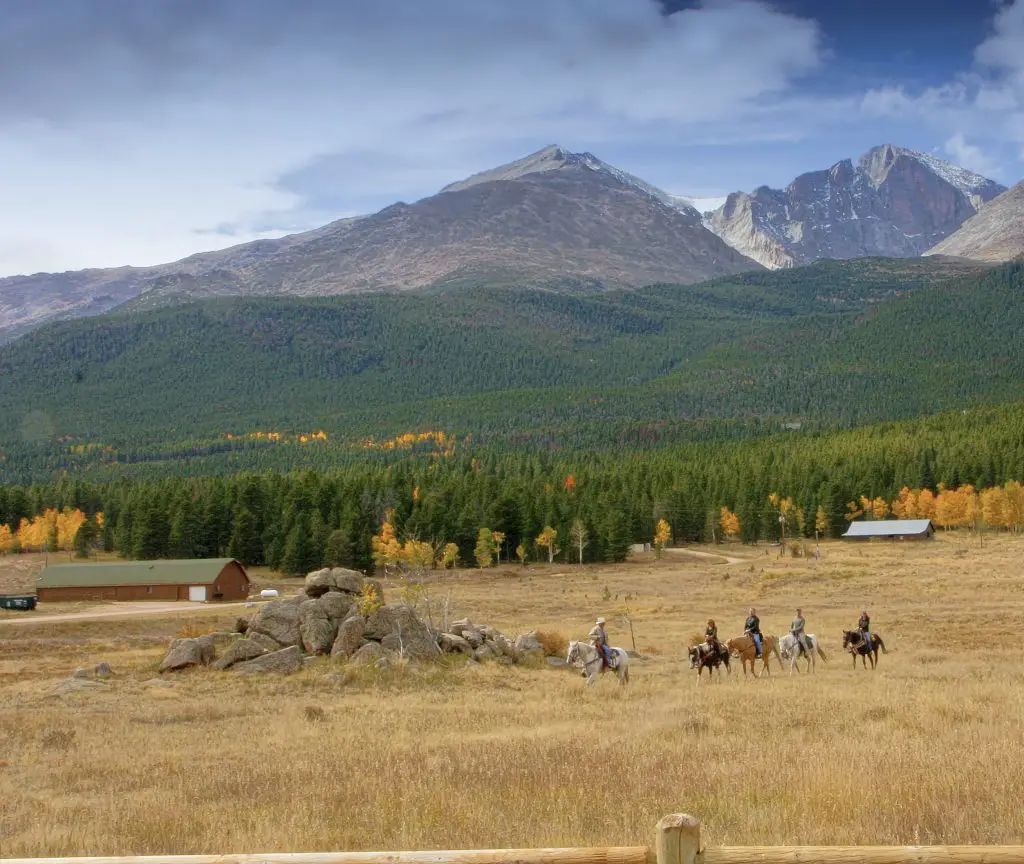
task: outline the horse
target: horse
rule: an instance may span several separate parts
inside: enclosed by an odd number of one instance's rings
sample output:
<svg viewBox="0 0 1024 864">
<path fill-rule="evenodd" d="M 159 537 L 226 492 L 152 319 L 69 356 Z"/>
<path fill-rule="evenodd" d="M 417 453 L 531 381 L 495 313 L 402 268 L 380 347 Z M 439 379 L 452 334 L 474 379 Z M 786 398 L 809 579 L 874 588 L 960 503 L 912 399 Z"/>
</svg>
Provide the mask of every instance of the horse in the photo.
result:
<svg viewBox="0 0 1024 864">
<path fill-rule="evenodd" d="M 702 675 L 704 667 L 709 669 L 709 679 L 713 679 L 713 671 L 723 663 L 731 676 L 730 657 L 729 651 L 720 645 L 713 647 L 704 642 L 695 645 L 691 645 L 688 650 L 688 655 L 690 659 L 690 669 L 697 668 L 698 672 L 698 684 Z"/>
<path fill-rule="evenodd" d="M 750 670 L 754 677 L 758 677 L 755 667 L 757 657 L 755 642 L 751 636 L 746 635 L 729 639 L 726 644 L 732 655 L 740 657 L 743 667 L 744 675 L 747 675 L 747 663 L 750 663 Z M 782 667 L 782 660 L 779 654 L 775 637 L 769 636 L 762 636 L 762 654 L 763 670 L 767 671 L 770 677 L 770 669 L 769 662 L 770 656 L 773 652 Z"/>
<path fill-rule="evenodd" d="M 570 641 L 566 661 L 569 665 L 582 665 L 584 674 L 589 685 L 593 685 L 596 681 L 599 673 L 603 673 L 607 668 L 597 648 L 586 642 Z M 616 658 L 616 665 L 613 670 L 617 673 L 619 684 L 624 686 L 629 680 L 629 660 L 627 652 L 623 648 L 611 647 L 609 649 Z"/>
<path fill-rule="evenodd" d="M 879 648 L 884 653 L 888 652 L 880 636 L 874 633 L 870 633 L 871 647 L 869 651 L 867 642 L 859 630 L 852 631 L 843 631 L 843 648 L 851 653 L 854 670 L 856 666 L 856 661 L 858 654 L 861 656 L 863 668 L 867 669 L 867 658 L 871 659 L 871 668 L 875 669 L 877 665 Z"/>
<path fill-rule="evenodd" d="M 779 651 L 782 658 L 789 660 L 791 676 L 794 670 L 800 671 L 796 662 L 802 652 L 798 649 L 797 639 L 791 632 L 779 639 Z M 808 663 L 808 671 L 815 672 L 816 655 L 820 656 L 823 662 L 827 662 L 827 658 L 814 634 L 805 634 L 804 640 L 808 649 L 805 653 Z"/>
</svg>

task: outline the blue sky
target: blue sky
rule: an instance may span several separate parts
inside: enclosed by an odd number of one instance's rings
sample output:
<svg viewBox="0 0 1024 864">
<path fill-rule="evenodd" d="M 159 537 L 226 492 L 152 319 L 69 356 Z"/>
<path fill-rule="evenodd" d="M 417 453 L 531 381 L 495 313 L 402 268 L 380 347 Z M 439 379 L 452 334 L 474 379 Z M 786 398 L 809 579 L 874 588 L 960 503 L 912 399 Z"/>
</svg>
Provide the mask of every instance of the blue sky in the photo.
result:
<svg viewBox="0 0 1024 864">
<path fill-rule="evenodd" d="M 429 195 L 447 183 L 554 143 L 594 154 L 673 193 L 710 196 L 767 184 L 782 187 L 797 175 L 888 142 L 932 152 L 1010 185 L 1024 177 L 1024 0 L 377 0 L 0 0 L 0 275 L 173 260 L 194 252 L 303 229 Z"/>
</svg>

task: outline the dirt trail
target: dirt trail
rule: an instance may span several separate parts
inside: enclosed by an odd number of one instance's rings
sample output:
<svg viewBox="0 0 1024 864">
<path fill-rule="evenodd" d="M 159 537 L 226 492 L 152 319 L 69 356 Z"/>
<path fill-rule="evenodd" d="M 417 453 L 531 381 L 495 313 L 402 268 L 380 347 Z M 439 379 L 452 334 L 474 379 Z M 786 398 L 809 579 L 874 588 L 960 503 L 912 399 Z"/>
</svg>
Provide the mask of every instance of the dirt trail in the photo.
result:
<svg viewBox="0 0 1024 864">
<path fill-rule="evenodd" d="M 713 559 L 716 563 L 721 562 L 730 565 L 749 563 L 749 559 L 743 558 L 738 558 L 726 555 L 684 548 L 667 548 L 665 551 L 672 554 L 683 554 L 706 559 Z"/>
<path fill-rule="evenodd" d="M 183 601 L 173 602 L 147 602 L 141 601 L 102 605 L 87 611 L 68 613 L 56 613 L 28 614 L 24 617 L 10 617 L 0 618 L 0 626 L 20 626 L 74 621 L 97 620 L 126 617 L 137 617 L 153 615 L 193 614 L 214 612 L 245 607 L 245 602 L 208 604 Z"/>
</svg>

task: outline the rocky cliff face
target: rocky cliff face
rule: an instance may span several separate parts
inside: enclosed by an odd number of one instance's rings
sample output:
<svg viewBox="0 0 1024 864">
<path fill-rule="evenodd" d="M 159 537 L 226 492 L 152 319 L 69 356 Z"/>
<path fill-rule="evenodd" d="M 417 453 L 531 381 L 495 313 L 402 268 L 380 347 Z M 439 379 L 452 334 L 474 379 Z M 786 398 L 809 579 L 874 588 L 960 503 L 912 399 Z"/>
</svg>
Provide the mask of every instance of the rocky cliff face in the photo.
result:
<svg viewBox="0 0 1024 864">
<path fill-rule="evenodd" d="M 1021 182 L 982 207 L 979 212 L 964 223 L 957 231 L 928 251 L 925 255 L 946 255 L 993 263 L 1009 261 L 1024 255 L 1024 182 Z"/>
<path fill-rule="evenodd" d="M 885 144 L 864 154 L 856 165 L 845 159 L 829 169 L 802 174 L 783 190 L 761 187 L 752 193 L 732 193 L 723 205 L 704 219 L 709 228 L 739 251 L 769 268 L 796 266 L 821 258 L 890 257 L 917 257 L 949 235 L 977 212 L 979 206 L 1004 191 L 997 183 L 927 155 Z"/>
</svg>

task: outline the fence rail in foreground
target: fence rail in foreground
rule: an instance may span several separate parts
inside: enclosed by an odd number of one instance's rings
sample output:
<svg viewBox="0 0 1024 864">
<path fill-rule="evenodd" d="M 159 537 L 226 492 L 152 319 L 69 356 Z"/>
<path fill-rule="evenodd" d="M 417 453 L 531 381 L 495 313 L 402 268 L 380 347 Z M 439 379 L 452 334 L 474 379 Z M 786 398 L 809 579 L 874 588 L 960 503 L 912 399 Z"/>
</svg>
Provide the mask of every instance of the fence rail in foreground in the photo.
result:
<svg viewBox="0 0 1024 864">
<path fill-rule="evenodd" d="M 228 854 L 224 855 L 178 855 L 111 857 L 79 857 L 16 859 L 0 858 L 0 864 L 1024 864 L 1024 846 L 861 846 L 719 847 L 701 848 L 700 822 L 694 816 L 673 813 L 658 822 L 653 846 L 393 852 Z"/>
</svg>

